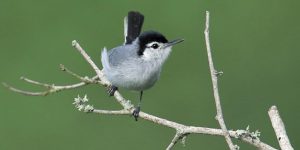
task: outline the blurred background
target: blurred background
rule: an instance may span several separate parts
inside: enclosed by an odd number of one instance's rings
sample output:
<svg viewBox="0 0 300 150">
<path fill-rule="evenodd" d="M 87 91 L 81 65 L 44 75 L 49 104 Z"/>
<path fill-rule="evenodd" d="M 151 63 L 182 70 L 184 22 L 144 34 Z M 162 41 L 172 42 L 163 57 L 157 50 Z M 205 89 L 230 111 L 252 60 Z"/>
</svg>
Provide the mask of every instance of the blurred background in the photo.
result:
<svg viewBox="0 0 300 150">
<path fill-rule="evenodd" d="M 278 145 L 267 112 L 271 105 L 277 105 L 286 126 L 287 132 L 295 149 L 300 148 L 299 126 L 300 90 L 299 50 L 300 28 L 300 2 L 289 0 L 284 1 L 276 0 L 229 1 L 193 0 L 189 1 L 159 0 L 145 1 L 133 0 L 113 1 L 105 0 L 101 1 L 59 0 L 46 1 L 30 0 L 0 0 L 0 43 L 1 47 L 0 64 L 1 71 L 0 80 L 22 89 L 33 91 L 40 91 L 44 89 L 25 83 L 18 78 L 24 76 L 38 81 L 60 85 L 79 82 L 78 80 L 59 70 L 59 64 L 63 64 L 70 69 L 83 76 L 94 76 L 94 72 L 78 52 L 71 47 L 71 41 L 76 39 L 100 67 L 100 57 L 101 50 L 104 46 L 111 48 L 123 43 L 123 17 L 131 10 L 141 11 L 146 16 L 143 30 L 156 30 L 161 32 L 169 39 L 184 38 L 185 42 L 175 46 L 171 55 L 165 65 L 159 81 L 154 87 L 144 93 L 142 111 L 188 125 L 218 128 L 218 124 L 214 117 L 216 113 L 212 91 L 203 32 L 205 17 L 205 11 L 209 10 L 211 14 L 211 23 L 210 30 L 214 61 L 217 69 L 224 72 L 219 81 L 220 94 L 226 123 L 229 129 L 244 129 L 249 125 L 252 131 L 258 130 L 262 132 L 260 139 L 278 149 Z M 114 99 L 107 96 L 104 88 L 95 85 L 91 85 L 79 89 L 61 92 L 45 97 L 30 97 L 11 92 L 0 86 L 0 149 L 7 150 L 46 150 L 85 149 L 89 150 L 104 149 L 165 149 L 173 137 L 175 131 L 143 120 L 136 122 L 129 116 L 112 116 L 89 114 L 77 111 L 72 104 L 74 96 L 87 94 L 91 104 L 100 109 L 121 109 Z M 185 147 L 179 143 L 175 146 L 176 150 L 181 150 L 207 149 L 212 150 L 227 149 L 227 145 L 223 137 L 191 134 L 187 139 Z M 121 89 L 121 93 L 136 104 L 139 94 Z M 239 141 L 233 140 L 244 150 L 251 150 L 255 148 Z"/>
</svg>

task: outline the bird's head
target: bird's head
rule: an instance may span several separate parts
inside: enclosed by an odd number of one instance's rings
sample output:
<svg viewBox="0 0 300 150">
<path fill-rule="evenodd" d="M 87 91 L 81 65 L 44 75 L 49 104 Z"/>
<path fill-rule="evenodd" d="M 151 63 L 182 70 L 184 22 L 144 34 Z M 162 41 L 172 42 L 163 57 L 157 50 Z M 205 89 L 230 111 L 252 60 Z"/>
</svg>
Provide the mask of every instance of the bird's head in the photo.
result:
<svg viewBox="0 0 300 150">
<path fill-rule="evenodd" d="M 138 55 L 144 59 L 147 60 L 162 59 L 163 62 L 168 56 L 171 51 L 172 46 L 183 41 L 183 39 L 177 39 L 169 42 L 166 38 L 165 36 L 158 32 L 152 31 L 145 31 L 147 32 L 143 32 L 138 38 L 138 42 L 139 48 L 137 52 Z"/>
</svg>

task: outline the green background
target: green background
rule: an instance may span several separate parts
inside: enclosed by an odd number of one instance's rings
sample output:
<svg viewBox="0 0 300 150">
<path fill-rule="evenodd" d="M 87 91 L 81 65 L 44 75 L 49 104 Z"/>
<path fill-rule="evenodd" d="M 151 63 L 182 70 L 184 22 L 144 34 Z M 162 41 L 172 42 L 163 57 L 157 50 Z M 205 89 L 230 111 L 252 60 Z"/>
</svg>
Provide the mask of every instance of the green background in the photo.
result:
<svg viewBox="0 0 300 150">
<path fill-rule="evenodd" d="M 146 112 L 184 124 L 218 128 L 218 124 L 214 118 L 216 112 L 213 97 L 203 33 L 206 9 L 211 12 L 211 40 L 215 65 L 218 70 L 222 70 L 224 74 L 219 81 L 220 94 L 226 123 L 229 129 L 244 129 L 249 125 L 254 132 L 257 128 L 262 132 L 261 140 L 278 148 L 277 142 L 267 112 L 269 107 L 274 104 L 278 106 L 292 144 L 295 149 L 300 148 L 299 138 L 300 78 L 299 62 L 300 16 L 299 1 L 293 0 L 253 0 L 249 1 L 229 0 L 224 1 L 200 0 L 180 1 L 168 0 L 164 1 L 156 0 L 88 1 L 73 0 L 69 1 L 53 0 L 49 1 L 29 0 L 0 0 L 0 65 L 1 71 L 0 80 L 22 89 L 37 91 L 43 90 L 19 80 L 20 75 L 43 82 L 59 84 L 71 84 L 79 81 L 59 70 L 59 64 L 63 64 L 78 74 L 91 76 L 95 74 L 91 68 L 78 52 L 71 47 L 71 41 L 76 39 L 100 67 L 100 51 L 104 46 L 111 48 L 123 43 L 123 18 L 129 10 L 137 10 L 142 12 L 146 17 L 143 30 L 153 29 L 161 32 L 169 39 L 184 38 L 185 42 L 175 46 L 171 55 L 165 65 L 159 81 L 153 88 L 145 92 L 142 110 Z M 142 120 L 135 122 L 133 118 L 128 116 L 111 116 L 91 114 L 87 114 L 77 111 L 72 104 L 74 96 L 87 94 L 90 99 L 90 104 L 102 109 L 121 109 L 114 99 L 107 96 L 104 88 L 95 85 L 91 85 L 86 87 L 54 94 L 46 97 L 30 97 L 16 94 L 0 86 L 0 150 L 63 150 L 68 149 L 77 150 L 84 149 L 88 150 L 105 149 L 165 149 L 174 135 L 174 130 Z M 186 145 L 176 144 L 175 149 L 207 149 L 211 150 L 228 149 L 223 137 L 193 134 L 187 137 Z M 137 93 L 121 90 L 122 94 L 136 103 L 138 97 Z M 236 140 L 233 140 L 244 150 L 255 148 Z"/>
</svg>

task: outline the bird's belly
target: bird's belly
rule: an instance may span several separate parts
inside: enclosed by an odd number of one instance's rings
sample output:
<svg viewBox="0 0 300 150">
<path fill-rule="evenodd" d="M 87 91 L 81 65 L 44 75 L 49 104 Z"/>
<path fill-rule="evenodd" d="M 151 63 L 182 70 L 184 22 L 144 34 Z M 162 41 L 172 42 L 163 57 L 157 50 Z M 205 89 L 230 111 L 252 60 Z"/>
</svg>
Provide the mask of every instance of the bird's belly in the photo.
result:
<svg viewBox="0 0 300 150">
<path fill-rule="evenodd" d="M 107 73 L 105 73 L 109 81 L 115 86 L 132 90 L 140 91 L 148 89 L 153 86 L 158 79 L 159 77 L 160 71 L 148 70 L 144 68 L 139 68 L 135 67 L 134 69 L 127 68 L 126 70 L 122 69 L 118 69 L 116 68 Z"/>
</svg>

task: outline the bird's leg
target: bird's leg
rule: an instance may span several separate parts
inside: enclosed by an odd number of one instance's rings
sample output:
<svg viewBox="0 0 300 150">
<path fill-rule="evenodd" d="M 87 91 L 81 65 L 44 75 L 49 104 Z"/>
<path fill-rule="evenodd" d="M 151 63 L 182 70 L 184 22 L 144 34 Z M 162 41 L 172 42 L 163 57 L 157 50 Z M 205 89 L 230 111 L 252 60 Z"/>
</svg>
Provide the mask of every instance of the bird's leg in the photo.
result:
<svg viewBox="0 0 300 150">
<path fill-rule="evenodd" d="M 140 94 L 138 106 L 136 107 L 135 108 L 132 114 L 134 117 L 137 122 L 138 120 L 140 110 L 141 104 L 142 99 L 143 91 L 140 91 Z"/>
<path fill-rule="evenodd" d="M 113 96 L 116 90 L 117 92 L 118 89 L 119 88 L 113 85 L 112 85 L 107 88 L 107 93 L 108 91 L 109 96 Z"/>
</svg>

